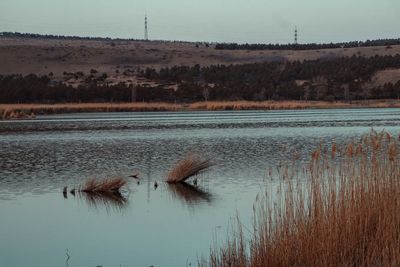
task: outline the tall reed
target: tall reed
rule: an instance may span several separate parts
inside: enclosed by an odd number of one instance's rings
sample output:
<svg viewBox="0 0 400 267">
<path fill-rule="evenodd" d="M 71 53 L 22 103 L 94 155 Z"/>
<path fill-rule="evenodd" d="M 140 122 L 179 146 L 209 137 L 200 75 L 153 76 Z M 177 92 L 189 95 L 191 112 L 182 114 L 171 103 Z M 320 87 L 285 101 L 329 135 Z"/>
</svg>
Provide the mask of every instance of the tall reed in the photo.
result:
<svg viewBox="0 0 400 267">
<path fill-rule="evenodd" d="M 398 140 L 386 132 L 378 133 L 373 131 L 358 141 L 342 146 L 335 144 L 329 149 L 318 149 L 312 153 L 310 164 L 294 179 L 285 173 L 276 196 L 259 203 L 259 208 L 255 209 L 254 232 L 248 240 L 244 238 L 240 226 L 224 247 L 213 249 L 208 260 L 198 263 L 202 266 L 271 266 L 275 267 L 292 266 L 400 266 L 400 169 Z"/>
</svg>

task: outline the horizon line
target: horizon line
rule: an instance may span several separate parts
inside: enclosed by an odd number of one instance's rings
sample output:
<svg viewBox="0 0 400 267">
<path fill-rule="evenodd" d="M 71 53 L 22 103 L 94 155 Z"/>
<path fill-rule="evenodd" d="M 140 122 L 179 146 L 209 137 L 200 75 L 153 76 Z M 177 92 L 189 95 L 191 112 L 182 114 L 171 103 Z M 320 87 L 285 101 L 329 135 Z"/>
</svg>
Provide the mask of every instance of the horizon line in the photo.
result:
<svg viewBox="0 0 400 267">
<path fill-rule="evenodd" d="M 268 42 L 238 42 L 204 41 L 175 40 L 171 39 L 150 39 L 146 40 L 143 38 L 114 37 L 102 36 L 94 36 L 72 35 L 64 35 L 48 33 L 35 33 L 29 32 L 7 31 L 1 31 L 0 36 L 9 35 L 23 35 L 30 35 L 39 37 L 43 37 L 51 39 L 63 38 L 68 39 L 98 40 L 123 41 L 132 41 L 155 42 L 167 42 L 190 43 L 223 44 L 254 45 L 295 45 L 294 43 L 282 43 L 276 42 L 277 43 Z M 298 43 L 297 45 L 308 45 L 315 44 L 319 45 L 332 44 L 337 44 L 360 43 L 364 43 L 370 41 L 396 40 L 400 40 L 400 37 L 393 37 L 391 38 L 382 38 L 359 40 L 346 41 L 330 42 L 316 42 Z"/>
</svg>

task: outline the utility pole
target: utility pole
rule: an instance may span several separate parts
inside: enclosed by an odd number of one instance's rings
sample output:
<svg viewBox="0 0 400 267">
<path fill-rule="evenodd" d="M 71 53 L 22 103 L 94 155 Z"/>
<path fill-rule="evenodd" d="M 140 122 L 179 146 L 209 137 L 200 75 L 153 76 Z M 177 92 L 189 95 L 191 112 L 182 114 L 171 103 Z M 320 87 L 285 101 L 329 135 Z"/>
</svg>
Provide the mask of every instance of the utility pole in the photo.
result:
<svg viewBox="0 0 400 267">
<path fill-rule="evenodd" d="M 145 41 L 148 41 L 148 26 L 147 17 L 147 13 L 145 16 L 145 28 L 144 37 Z"/>
</svg>

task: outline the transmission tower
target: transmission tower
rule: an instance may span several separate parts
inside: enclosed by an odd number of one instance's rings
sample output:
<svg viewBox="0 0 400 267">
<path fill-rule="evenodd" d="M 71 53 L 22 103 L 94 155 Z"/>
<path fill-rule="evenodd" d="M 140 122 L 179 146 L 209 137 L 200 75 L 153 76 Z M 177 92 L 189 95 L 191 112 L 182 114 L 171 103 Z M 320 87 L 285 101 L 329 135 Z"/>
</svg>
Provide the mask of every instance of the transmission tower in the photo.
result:
<svg viewBox="0 0 400 267">
<path fill-rule="evenodd" d="M 294 44 L 297 45 L 298 43 L 298 33 L 297 26 L 295 27 L 294 36 Z"/>
<path fill-rule="evenodd" d="M 144 38 L 147 42 L 148 40 L 148 28 L 147 17 L 147 13 L 145 16 L 145 27 Z"/>
</svg>

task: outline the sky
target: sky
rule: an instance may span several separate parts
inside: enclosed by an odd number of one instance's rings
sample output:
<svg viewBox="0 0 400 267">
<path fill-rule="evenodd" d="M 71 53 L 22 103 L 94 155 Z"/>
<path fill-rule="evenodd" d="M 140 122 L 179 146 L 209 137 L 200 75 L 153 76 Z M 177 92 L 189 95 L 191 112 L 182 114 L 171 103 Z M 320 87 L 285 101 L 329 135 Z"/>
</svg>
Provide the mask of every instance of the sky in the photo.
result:
<svg viewBox="0 0 400 267">
<path fill-rule="evenodd" d="M 292 43 L 294 38 L 294 29 L 297 25 L 299 33 L 299 43 L 315 42 L 320 43 L 400 37 L 400 0 L 0 0 L 0 31 L 11 31 L 46 34 L 103 37 L 143 39 L 144 33 L 144 15 L 148 16 L 149 39 L 195 41 L 251 43 Z"/>
</svg>

